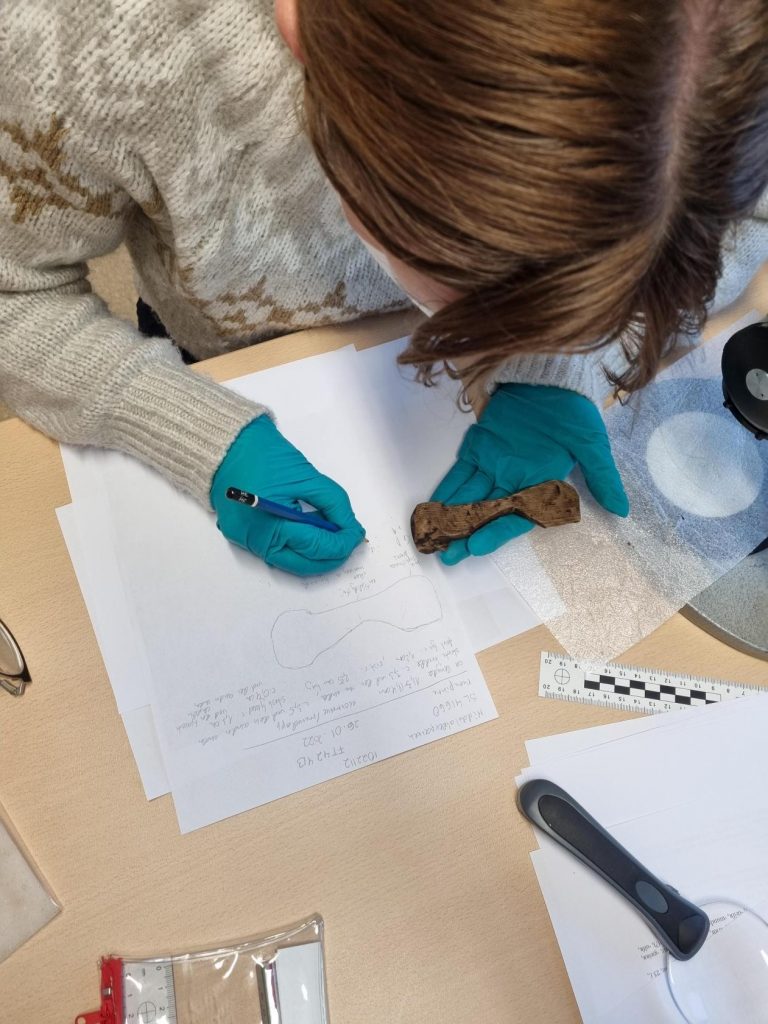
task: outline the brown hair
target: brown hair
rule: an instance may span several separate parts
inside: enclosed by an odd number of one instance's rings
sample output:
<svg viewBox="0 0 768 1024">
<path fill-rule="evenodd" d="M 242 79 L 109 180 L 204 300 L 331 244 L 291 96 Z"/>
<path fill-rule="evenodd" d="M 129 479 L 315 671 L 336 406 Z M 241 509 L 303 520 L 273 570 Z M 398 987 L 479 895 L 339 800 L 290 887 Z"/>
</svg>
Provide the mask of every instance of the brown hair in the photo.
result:
<svg viewBox="0 0 768 1024">
<path fill-rule="evenodd" d="M 299 0 L 301 46 L 307 69 L 305 109 L 310 139 L 333 185 L 384 250 L 464 294 L 419 327 L 402 361 L 418 365 L 424 380 L 441 361 L 469 356 L 476 377 L 519 353 L 590 350 L 622 338 L 632 368 L 614 383 L 631 391 L 650 381 L 677 334 L 699 330 L 720 273 L 720 247 L 727 224 L 747 214 L 768 184 L 768 0 L 322 0 Z"/>
</svg>

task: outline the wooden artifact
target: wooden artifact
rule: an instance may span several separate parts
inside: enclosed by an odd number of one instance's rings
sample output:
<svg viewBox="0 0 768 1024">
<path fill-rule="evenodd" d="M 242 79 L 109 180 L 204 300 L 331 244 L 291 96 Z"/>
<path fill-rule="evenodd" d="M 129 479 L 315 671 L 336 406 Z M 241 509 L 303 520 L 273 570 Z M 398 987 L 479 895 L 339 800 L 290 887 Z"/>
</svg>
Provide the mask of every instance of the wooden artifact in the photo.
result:
<svg viewBox="0 0 768 1024">
<path fill-rule="evenodd" d="M 411 519 L 411 531 L 416 548 L 423 553 L 432 553 L 446 549 L 451 541 L 468 537 L 481 527 L 503 516 L 515 513 L 545 528 L 580 522 L 580 507 L 578 492 L 568 483 L 552 480 L 502 498 L 455 505 L 432 502 L 421 503 L 415 507 Z"/>
</svg>

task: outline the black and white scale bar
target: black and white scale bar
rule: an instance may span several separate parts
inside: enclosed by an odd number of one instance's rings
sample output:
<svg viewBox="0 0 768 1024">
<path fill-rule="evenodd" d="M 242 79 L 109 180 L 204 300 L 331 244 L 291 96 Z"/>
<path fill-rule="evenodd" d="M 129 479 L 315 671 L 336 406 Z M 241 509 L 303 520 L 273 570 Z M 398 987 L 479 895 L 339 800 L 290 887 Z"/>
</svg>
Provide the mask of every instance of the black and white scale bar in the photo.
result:
<svg viewBox="0 0 768 1024">
<path fill-rule="evenodd" d="M 586 690 L 645 698 L 652 700 L 686 705 L 699 706 L 721 702 L 720 694 L 708 690 L 681 686 L 646 682 L 641 680 L 618 678 L 611 675 L 601 674 L 595 679 L 586 674 L 583 685 Z"/>
<path fill-rule="evenodd" d="M 611 707 L 619 710 L 649 713 L 658 713 L 694 707 L 702 707 L 727 700 L 759 694 L 768 695 L 768 684 L 744 684 L 691 676 L 659 670 L 612 664 L 599 664 L 577 661 L 564 655 L 542 652 L 540 670 L 539 695 L 548 698 Z"/>
</svg>

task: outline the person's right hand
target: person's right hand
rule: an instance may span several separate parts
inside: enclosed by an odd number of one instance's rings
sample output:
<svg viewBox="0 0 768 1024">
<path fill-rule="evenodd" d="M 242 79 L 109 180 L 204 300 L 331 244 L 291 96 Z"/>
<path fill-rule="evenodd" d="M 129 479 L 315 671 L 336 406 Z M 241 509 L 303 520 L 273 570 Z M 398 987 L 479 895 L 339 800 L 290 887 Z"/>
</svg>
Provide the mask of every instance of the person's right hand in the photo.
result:
<svg viewBox="0 0 768 1024">
<path fill-rule="evenodd" d="M 347 493 L 339 484 L 318 472 L 296 448 L 286 440 L 269 417 L 263 414 L 246 426 L 235 439 L 214 475 L 210 495 L 211 503 L 217 514 L 217 525 L 227 539 L 263 559 L 267 564 L 300 576 L 315 575 L 338 569 L 365 536 L 364 529 L 354 516 Z M 336 533 L 314 526 L 278 518 L 256 507 L 245 506 L 226 498 L 226 491 L 231 486 L 300 510 L 299 499 L 317 509 L 321 515 L 342 528 Z"/>
</svg>

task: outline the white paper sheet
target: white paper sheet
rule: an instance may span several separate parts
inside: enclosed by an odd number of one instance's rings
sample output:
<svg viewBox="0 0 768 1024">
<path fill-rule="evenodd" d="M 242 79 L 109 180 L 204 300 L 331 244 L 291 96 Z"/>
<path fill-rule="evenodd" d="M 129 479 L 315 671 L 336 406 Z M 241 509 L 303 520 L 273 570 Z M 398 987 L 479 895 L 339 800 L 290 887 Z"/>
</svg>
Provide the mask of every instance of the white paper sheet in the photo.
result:
<svg viewBox="0 0 768 1024">
<path fill-rule="evenodd" d="M 149 669 L 144 646 L 133 609 L 127 599 L 115 553 L 109 503 L 98 476 L 88 499 L 55 510 L 105 664 L 118 708 L 121 713 L 147 705 L 150 700 Z M 99 466 L 92 457 L 95 453 L 85 450 L 83 461 L 72 457 L 71 450 L 66 450 L 65 466 L 76 465 L 75 475 L 81 479 L 90 473 L 90 465 Z"/>
<path fill-rule="evenodd" d="M 605 743 L 615 743 L 623 738 L 652 729 L 661 728 L 671 724 L 677 724 L 672 716 L 662 715 L 637 715 L 625 721 L 585 728 L 526 741 L 525 746 L 531 768 L 536 768 L 543 763 L 568 757 Z"/>
<path fill-rule="evenodd" d="M 143 642 L 131 618 L 122 582 L 111 545 L 101 545 L 94 539 L 103 535 L 104 524 L 108 521 L 108 506 L 103 496 L 77 505 L 68 505 L 56 510 L 58 519 L 93 626 L 132 750 L 147 799 L 152 800 L 170 791 L 150 704 L 149 673 Z M 83 545 L 81 538 L 83 528 L 90 542 Z M 131 706 L 142 701 L 147 702 L 140 706 Z"/>
<path fill-rule="evenodd" d="M 136 761 L 143 787 L 148 800 L 154 799 L 170 792 L 170 784 L 163 759 L 156 725 L 151 705 L 125 711 L 121 718 Z"/>
<path fill-rule="evenodd" d="M 337 394 L 346 389 L 362 408 L 375 451 L 375 435 L 383 436 L 388 459 L 378 459 L 377 470 L 382 487 L 386 471 L 391 493 L 408 495 L 402 502 L 404 514 L 413 502 L 423 497 L 451 462 L 472 416 L 457 409 L 455 385 L 447 381 L 443 387 L 424 389 L 397 367 L 396 358 L 404 340 L 356 354 L 349 348 L 268 372 L 273 379 L 271 399 L 307 411 L 304 390 L 318 395 L 323 386 Z M 113 524 L 106 495 L 107 476 L 125 461 L 113 454 L 64 446 L 62 450 L 74 504 L 59 512 L 61 524 L 86 601 L 147 796 L 152 798 L 170 790 L 149 701 L 149 668 L 133 602 L 128 602 L 115 553 Z M 456 605 L 476 651 L 538 624 L 538 620 L 488 559 L 470 560 L 446 571 L 435 558 L 423 558 L 423 564 L 461 597 Z M 261 398 L 266 377 L 254 374 L 230 383 L 235 390 Z M 87 544 L 79 544 L 80 535 L 87 538 Z"/>
<path fill-rule="evenodd" d="M 758 697 L 724 702 L 704 708 L 687 711 L 680 722 L 673 722 L 665 715 L 663 725 L 623 735 L 614 741 L 609 740 L 611 726 L 606 726 L 603 741 L 567 758 L 538 762 L 535 767 L 524 769 L 522 778 L 544 776 L 564 787 L 607 827 L 638 817 L 685 804 L 696 799 L 703 789 L 710 795 L 724 793 L 724 799 L 733 793 L 732 778 L 724 767 L 744 773 L 748 782 L 753 776 L 752 762 L 763 757 L 759 747 L 764 740 L 768 702 Z M 560 780 L 567 772 L 567 785 Z M 590 800 L 597 809 L 589 808 Z"/>
<path fill-rule="evenodd" d="M 403 531 L 387 523 L 396 491 L 395 446 L 378 438 L 370 400 L 344 355 L 276 369 L 235 383 L 237 390 L 257 394 L 276 410 L 281 426 L 321 469 L 347 482 L 356 510 L 366 524 L 373 523 L 374 543 L 361 548 L 335 580 L 300 581 L 275 572 L 226 543 L 212 528 L 211 515 L 173 492 L 152 471 L 114 453 L 100 453 L 96 493 L 107 492 L 120 574 L 151 662 L 155 711 L 162 724 L 163 756 L 181 802 L 188 779 L 194 781 L 189 814 L 179 807 L 182 828 L 193 827 L 357 767 L 495 716 L 493 706 L 433 562 L 420 566 Z M 387 662 L 367 686 L 358 683 L 345 741 L 314 757 L 296 751 L 339 737 L 317 731 L 319 726 L 334 728 L 345 710 L 337 684 L 351 657 L 357 670 L 380 661 L 379 647 Z M 295 659 L 294 650 L 309 634 L 302 627 L 302 608 L 313 624 L 324 610 L 323 629 L 311 634 L 317 641 L 336 629 L 345 652 L 314 650 Z M 269 681 L 283 680 L 270 696 L 253 678 L 270 656 L 274 659 Z M 271 777 L 265 785 L 263 748 L 248 749 L 255 731 L 259 742 L 268 742 Z M 253 709 L 267 699 L 281 702 L 268 710 L 269 722 L 253 723 Z M 146 743 L 147 721 L 136 724 L 128 731 L 140 751 Z M 339 669 L 336 676 L 305 677 L 330 658 Z M 80 503 L 87 502 L 82 469 L 72 488 Z M 317 691 L 304 700 L 308 682 L 332 691 L 331 704 Z M 201 799 L 201 776 L 209 773 L 210 804 Z M 468 600 L 484 599 L 489 588 L 476 582 Z M 339 394 L 348 395 L 344 417 L 333 416 Z M 231 810 L 222 807 L 222 772 L 231 795 Z M 351 630 L 337 620 L 352 613 L 363 621 Z M 217 701 L 215 720 L 198 706 L 207 699 Z M 284 766 L 276 778 L 277 746 L 286 751 Z M 350 458 L 349 417 L 354 423 L 355 456 Z M 288 602 L 276 633 L 281 592 Z M 227 607 L 226 617 L 215 622 L 212 610 Z M 447 462 L 453 458 L 455 438 L 451 438 Z M 224 680 L 213 693 L 211 678 Z M 234 780 L 253 778 L 243 789 Z M 490 576 L 497 591 L 499 579 L 494 570 Z M 212 594 L 209 579 L 222 589 Z M 254 621 L 270 629 L 259 633 Z M 364 665 L 358 659 L 374 650 Z M 174 721 L 170 708 L 183 715 Z"/>
<path fill-rule="evenodd" d="M 420 416 L 402 410 L 400 389 L 416 388 L 392 373 L 394 353 L 351 357 L 349 352 L 320 357 L 232 383 L 234 388 L 266 400 L 278 415 L 281 426 L 318 466 L 347 483 L 356 513 L 370 528 L 375 543 L 358 550 L 335 582 L 298 581 L 270 569 L 224 542 L 212 528 L 211 515 L 170 490 L 152 471 L 113 453 L 71 453 L 73 498 L 88 542 L 91 569 L 81 568 L 84 581 L 92 573 L 94 548 L 107 549 L 120 566 L 107 586 L 99 579 L 94 590 L 109 597 L 113 614 L 119 581 L 128 612 L 118 640 L 110 643 L 110 623 L 99 629 L 105 657 L 120 658 L 124 673 L 137 643 L 152 651 L 152 692 L 164 681 L 155 712 L 162 720 L 163 760 L 171 763 L 181 827 L 194 827 L 461 729 L 496 715 L 461 629 L 436 559 L 418 560 L 403 530 L 388 519 L 407 482 L 423 499 L 428 458 L 437 462 L 436 477 L 451 463 L 468 420 L 435 391 L 417 391 L 424 408 Z M 344 640 L 344 660 L 372 644 L 372 633 L 389 633 L 371 646 L 386 651 L 387 669 L 351 698 L 356 704 L 343 749 L 310 760 L 298 751 L 294 729 L 303 702 L 296 698 L 289 713 L 272 708 L 270 723 L 257 726 L 261 742 L 287 750 L 282 778 L 264 785 L 264 751 L 248 748 L 245 735 L 255 728 L 243 718 L 246 702 L 251 712 L 263 689 L 232 696 L 232 650 L 238 648 L 236 671 L 251 673 L 264 657 L 254 631 L 232 626 L 233 605 L 254 619 L 254 593 L 261 591 L 262 607 L 273 612 L 277 588 L 291 597 L 281 628 L 291 619 L 287 611 L 311 611 L 310 623 L 320 618 L 311 600 L 326 590 L 326 623 L 353 610 L 365 620 Z M 487 561 L 460 566 L 464 600 L 474 615 L 482 646 L 536 623 Z M 153 715 L 138 704 L 145 691 L 128 683 L 118 691 L 128 733 L 135 748 L 147 794 L 157 794 L 165 779 L 152 734 Z M 211 715 L 190 711 L 189 699 L 202 697 L 190 677 L 206 665 L 227 683 L 212 695 L 230 721 L 228 729 L 210 729 Z M 197 579 L 215 564 L 214 579 L 226 578 L 223 598 L 188 587 L 183 579 L 189 551 L 194 551 Z M 306 673 L 310 666 L 296 663 L 290 629 L 270 651 L 284 676 Z M 383 435 L 386 404 L 397 407 L 389 423 L 414 428 L 413 458 L 402 464 L 400 448 L 409 435 Z M 179 691 L 184 722 L 167 719 L 172 687 L 166 684 L 183 665 L 189 667 Z M 305 726 L 338 728 L 326 702 Z M 230 610 L 226 622 L 215 629 L 206 612 L 225 603 Z M 315 732 L 301 736 L 301 751 L 335 736 Z M 364 726 L 374 743 L 351 734 L 365 717 L 379 724 Z M 229 810 L 222 805 L 222 776 L 228 773 Z M 333 651 L 310 651 L 314 663 L 337 656 Z M 212 801 L 206 806 L 200 774 L 206 774 Z M 343 418 L 333 415 L 340 394 L 346 395 Z M 182 660 L 167 657 L 182 636 Z M 227 643 L 228 633 L 246 636 L 246 643 Z M 438 613 L 421 621 L 431 601 Z M 443 454 L 436 456 L 429 446 L 441 442 Z M 357 450 L 351 461 L 347 449 L 352 438 Z M 287 683 L 279 692 L 287 700 L 292 688 Z M 378 622 L 382 611 L 395 625 Z M 329 585 L 338 589 L 329 607 Z M 271 749 L 268 765 L 279 760 Z M 158 584 L 147 588 L 147 574 Z M 350 439 L 349 421 L 357 428 Z"/>
<path fill-rule="evenodd" d="M 565 736 L 547 745 L 549 756 L 523 772 L 523 778 L 544 777 L 562 786 L 646 866 L 695 902 L 718 894 L 743 902 L 763 912 L 768 901 L 768 881 L 764 869 L 768 852 L 768 807 L 763 796 L 768 757 L 764 739 L 768 725 L 768 706 L 760 698 L 740 700 L 693 711 L 677 719 L 657 717 L 585 730 L 584 745 Z M 667 994 L 660 947 L 640 916 L 601 879 L 549 839 L 536 832 L 541 847 L 532 858 L 585 1024 L 678 1021 Z"/>
<path fill-rule="evenodd" d="M 327 1024 L 324 969 L 322 945 L 318 942 L 287 946 L 279 950 L 276 956 L 274 969 L 276 974 L 279 1003 L 279 1019 L 286 1024 Z"/>
</svg>

